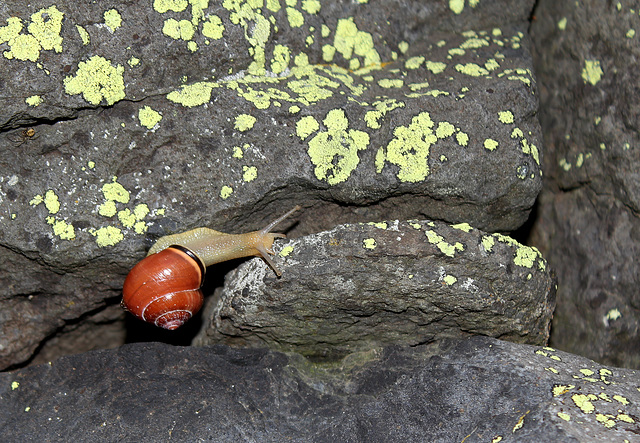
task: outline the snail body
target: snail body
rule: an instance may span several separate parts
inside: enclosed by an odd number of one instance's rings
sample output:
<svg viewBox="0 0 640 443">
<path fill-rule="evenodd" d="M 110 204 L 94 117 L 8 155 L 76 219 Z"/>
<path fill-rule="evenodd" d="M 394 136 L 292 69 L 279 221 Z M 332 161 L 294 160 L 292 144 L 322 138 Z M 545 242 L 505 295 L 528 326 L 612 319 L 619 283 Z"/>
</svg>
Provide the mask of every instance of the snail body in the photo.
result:
<svg viewBox="0 0 640 443">
<path fill-rule="evenodd" d="M 261 256 L 279 277 L 281 273 L 269 256 L 273 254 L 272 246 L 275 238 L 285 238 L 284 234 L 269 232 L 300 207 L 297 206 L 260 230 L 242 234 L 228 234 L 204 227 L 160 238 L 150 249 L 147 256 L 132 268 L 124 282 L 122 307 L 140 319 L 166 329 L 173 330 L 178 328 L 198 312 L 203 303 L 203 295 L 201 289 L 207 266 L 232 259 L 253 256 Z"/>
</svg>

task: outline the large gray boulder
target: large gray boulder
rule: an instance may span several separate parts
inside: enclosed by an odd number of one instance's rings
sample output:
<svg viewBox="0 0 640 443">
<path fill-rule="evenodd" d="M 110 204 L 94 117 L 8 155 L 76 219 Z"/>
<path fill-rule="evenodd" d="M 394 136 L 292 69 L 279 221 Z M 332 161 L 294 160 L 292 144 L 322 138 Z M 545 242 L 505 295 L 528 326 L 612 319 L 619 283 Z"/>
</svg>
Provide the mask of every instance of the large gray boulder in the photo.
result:
<svg viewBox="0 0 640 443">
<path fill-rule="evenodd" d="M 258 228 L 297 203 L 307 208 L 297 234 L 317 232 L 348 222 L 425 218 L 467 223 L 487 232 L 516 230 L 526 219 L 541 187 L 541 134 L 536 114 L 538 104 L 526 26 L 534 0 L 482 2 L 395 0 L 304 2 L 195 2 L 158 0 L 151 2 L 62 2 L 55 3 L 8 1 L 0 4 L 0 90 L 0 164 L 1 218 L 0 245 L 0 368 L 24 363 L 53 337 L 66 336 L 118 301 L 124 277 L 157 237 L 201 226 L 234 233 Z M 94 341 L 59 346 L 77 350 L 121 345 L 116 331 L 93 334 Z M 125 323 L 109 314 L 107 321 Z"/>
<path fill-rule="evenodd" d="M 572 442 L 637 441 L 640 397 L 637 371 L 606 366 L 551 348 L 511 343 L 483 337 L 446 339 L 430 346 L 374 348 L 354 354 L 334 365 L 313 364 L 299 355 L 255 349 L 234 349 L 220 345 L 206 348 L 174 347 L 162 344 L 138 344 L 62 358 L 58 361 L 0 374 L 0 429 L 4 441 L 166 441 L 330 442 L 413 441 L 447 442 Z"/>
</svg>

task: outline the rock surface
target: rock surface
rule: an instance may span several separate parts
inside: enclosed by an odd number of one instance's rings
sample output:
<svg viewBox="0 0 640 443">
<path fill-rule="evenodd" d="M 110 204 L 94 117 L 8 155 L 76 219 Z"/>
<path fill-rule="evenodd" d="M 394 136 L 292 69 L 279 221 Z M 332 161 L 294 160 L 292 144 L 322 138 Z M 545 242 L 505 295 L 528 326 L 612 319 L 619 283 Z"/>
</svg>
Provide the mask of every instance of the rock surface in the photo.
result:
<svg viewBox="0 0 640 443">
<path fill-rule="evenodd" d="M 345 222 L 422 217 L 467 223 L 490 232 L 514 230 L 525 221 L 541 186 L 540 143 L 536 89 L 526 30 L 533 0 L 480 2 L 465 6 L 464 1 L 372 0 L 368 2 L 268 1 L 261 9 L 246 1 L 202 2 L 88 2 L 26 3 L 14 0 L 0 4 L 0 132 L 0 260 L 5 265 L 0 273 L 0 368 L 25 362 L 42 342 L 117 300 L 125 275 L 156 237 L 204 225 L 230 233 L 259 228 L 264 221 L 300 202 L 308 209 L 300 233 L 318 232 Z"/>
<path fill-rule="evenodd" d="M 354 354 L 336 366 L 315 365 L 296 354 L 289 355 L 262 350 L 235 350 L 221 345 L 207 348 L 180 348 L 161 344 L 129 345 L 117 350 L 95 351 L 0 375 L 0 430 L 4 441 L 100 440 L 105 441 L 201 441 L 296 442 L 375 441 L 398 442 L 414 441 L 455 442 L 579 442 L 636 441 L 640 432 L 640 396 L 637 371 L 603 366 L 587 359 L 548 348 L 510 343 L 479 336 L 467 339 L 442 341 L 436 346 L 392 347 Z"/>
<path fill-rule="evenodd" d="M 474 334 L 492 336 L 519 343 L 546 344 L 555 303 L 555 282 L 539 252 L 501 234 L 486 234 L 465 224 L 450 225 L 431 221 L 391 222 L 343 225 L 327 231 L 278 244 L 275 250 L 279 255 L 277 263 L 283 274 L 279 279 L 259 258 L 245 263 L 229 274 L 210 314 L 204 316 L 209 323 L 194 343 L 201 344 L 222 343 L 298 352 L 310 358 L 335 359 L 350 353 L 392 344 L 416 345 L 450 337 L 462 337 Z"/>
<path fill-rule="evenodd" d="M 631 61 L 640 57 L 637 32 L 640 28 L 638 9 L 621 2 L 609 3 L 589 0 L 578 3 L 540 0 L 531 33 L 535 42 L 536 69 L 541 85 L 541 119 L 545 136 L 545 187 L 540 199 L 533 240 L 556 271 L 559 279 L 558 304 L 552 328 L 551 345 L 611 365 L 640 368 L 640 226 L 640 136 L 640 96 L 637 86 L 640 80 L 637 68 Z"/>
</svg>

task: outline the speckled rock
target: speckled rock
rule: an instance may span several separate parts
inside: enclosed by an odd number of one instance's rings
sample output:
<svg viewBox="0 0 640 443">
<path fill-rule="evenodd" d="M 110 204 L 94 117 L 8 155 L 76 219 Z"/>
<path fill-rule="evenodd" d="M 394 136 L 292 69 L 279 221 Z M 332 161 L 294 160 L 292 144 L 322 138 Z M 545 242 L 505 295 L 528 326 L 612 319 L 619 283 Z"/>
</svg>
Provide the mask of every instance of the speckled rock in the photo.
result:
<svg viewBox="0 0 640 443">
<path fill-rule="evenodd" d="M 558 306 L 552 329 L 552 345 L 609 364 L 640 369 L 640 235 L 640 136 L 640 96 L 637 86 L 640 79 L 635 61 L 640 57 L 637 32 L 640 28 L 639 6 L 623 2 L 582 1 L 578 3 L 541 0 L 532 29 L 536 44 L 537 71 L 543 83 L 541 115 L 548 152 L 545 162 L 547 183 L 540 202 L 533 240 L 557 271 L 559 283 Z"/>
<path fill-rule="evenodd" d="M 571 442 L 638 441 L 640 411 L 639 372 L 603 366 L 584 358 L 547 348 L 509 343 L 484 337 L 439 342 L 438 346 L 392 347 L 351 355 L 338 365 L 326 366 L 313 364 L 298 355 L 261 350 L 236 350 L 223 346 L 203 348 L 172 347 L 164 344 L 141 344 L 65 357 L 50 365 L 46 364 L 0 374 L 0 430 L 4 441 L 157 441 L 336 442 L 392 442 L 423 441 L 426 435 L 431 442 Z"/>
<path fill-rule="evenodd" d="M 404 0 L 267 2 L 259 9 L 254 2 L 129 2 L 94 3 L 9 1 L 0 3 L 0 90 L 11 92 L 0 96 L 0 261 L 7 265 L 0 273 L 0 368 L 25 361 L 45 338 L 117 301 L 124 276 L 157 236 L 202 226 L 233 232 L 258 228 L 265 220 L 301 202 L 308 209 L 299 233 L 317 232 L 345 222 L 421 217 L 468 223 L 488 231 L 514 230 L 524 222 L 541 187 L 541 156 L 535 80 L 532 73 L 526 24 L 534 1 L 461 2 Z"/>
<path fill-rule="evenodd" d="M 221 342 L 235 345 L 269 347 L 276 350 L 295 351 L 314 359 L 336 359 L 349 353 L 392 344 L 416 345 L 444 338 L 481 334 L 521 343 L 546 344 L 555 303 L 555 282 L 539 252 L 501 234 L 490 235 L 464 224 L 450 225 L 440 222 L 419 221 L 395 222 L 343 225 L 328 231 L 304 237 L 277 245 L 283 277 L 279 278 L 258 259 L 245 263 L 227 276 L 224 287 L 205 317 L 206 327 L 194 342 L 201 345 Z"/>
</svg>

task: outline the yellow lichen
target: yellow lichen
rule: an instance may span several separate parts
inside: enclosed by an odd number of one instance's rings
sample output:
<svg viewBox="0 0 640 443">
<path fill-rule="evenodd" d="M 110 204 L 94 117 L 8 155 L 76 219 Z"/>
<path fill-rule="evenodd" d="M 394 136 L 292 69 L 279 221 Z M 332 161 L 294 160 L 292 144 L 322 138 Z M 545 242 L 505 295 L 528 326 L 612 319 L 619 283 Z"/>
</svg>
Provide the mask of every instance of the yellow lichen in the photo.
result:
<svg viewBox="0 0 640 443">
<path fill-rule="evenodd" d="M 225 200 L 230 197 L 233 192 L 233 188 L 229 186 L 225 185 L 221 187 L 220 193 L 220 197 L 224 200 Z"/>
<path fill-rule="evenodd" d="M 257 167 L 253 166 L 245 166 L 247 165 L 243 166 L 243 181 L 247 182 L 251 182 L 257 178 Z"/>
<path fill-rule="evenodd" d="M 112 33 L 121 26 L 122 22 L 122 18 L 119 12 L 115 9 L 110 9 L 104 13 L 103 18 L 104 16 L 104 22 L 107 27 L 110 31 Z"/>
<path fill-rule="evenodd" d="M 394 137 L 387 146 L 386 151 L 386 160 L 391 163 L 397 165 L 399 168 L 397 175 L 400 180 L 404 182 L 416 182 L 424 180 L 429 175 L 429 168 L 428 161 L 430 149 L 433 143 L 437 142 L 437 137 L 433 132 L 434 121 L 433 123 L 428 112 L 422 112 L 413 118 L 409 126 L 399 126 L 394 129 Z"/>
<path fill-rule="evenodd" d="M 585 60 L 585 65 L 582 71 L 582 77 L 585 83 L 590 83 L 591 85 L 595 85 L 601 80 L 603 73 L 599 60 Z"/>
<path fill-rule="evenodd" d="M 279 254 L 279 256 L 284 257 L 286 257 L 291 254 L 292 251 L 293 253 L 294 247 L 289 245 L 284 247 L 283 247 Z"/>
<path fill-rule="evenodd" d="M 375 239 L 373 238 L 367 238 L 363 240 L 363 247 L 367 249 L 375 249 L 377 245 Z"/>
<path fill-rule="evenodd" d="M 318 180 L 325 180 L 332 185 L 346 181 L 359 163 L 358 151 L 365 149 L 369 143 L 369 135 L 362 131 L 348 129 L 348 121 L 346 115 L 342 109 L 335 109 L 328 112 L 323 122 L 327 130 L 317 133 L 308 143 L 308 153 L 311 161 L 315 167 L 315 175 Z M 312 124 L 309 119 L 306 124 Z"/>
<path fill-rule="evenodd" d="M 94 105 L 98 105 L 104 99 L 109 106 L 125 97 L 125 89 L 123 76 L 124 68 L 120 65 L 112 66 L 110 62 L 101 56 L 93 56 L 85 62 L 79 62 L 76 75 L 67 77 L 64 80 L 65 91 L 71 95 L 76 95 L 81 94 L 86 101 Z"/>
<path fill-rule="evenodd" d="M 148 106 L 145 106 L 138 111 L 138 117 L 140 124 L 150 130 L 152 130 L 162 119 L 162 115 Z"/>
<path fill-rule="evenodd" d="M 99 247 L 103 247 L 112 246 L 118 243 L 124 239 L 124 235 L 123 235 L 121 230 L 115 227 L 111 226 L 107 226 L 96 230 L 92 233 L 96 238 L 96 242 Z"/>
<path fill-rule="evenodd" d="M 235 117 L 235 121 L 234 128 L 242 132 L 245 132 L 251 129 L 254 125 L 257 119 L 251 115 L 245 114 L 241 114 Z"/>
</svg>

